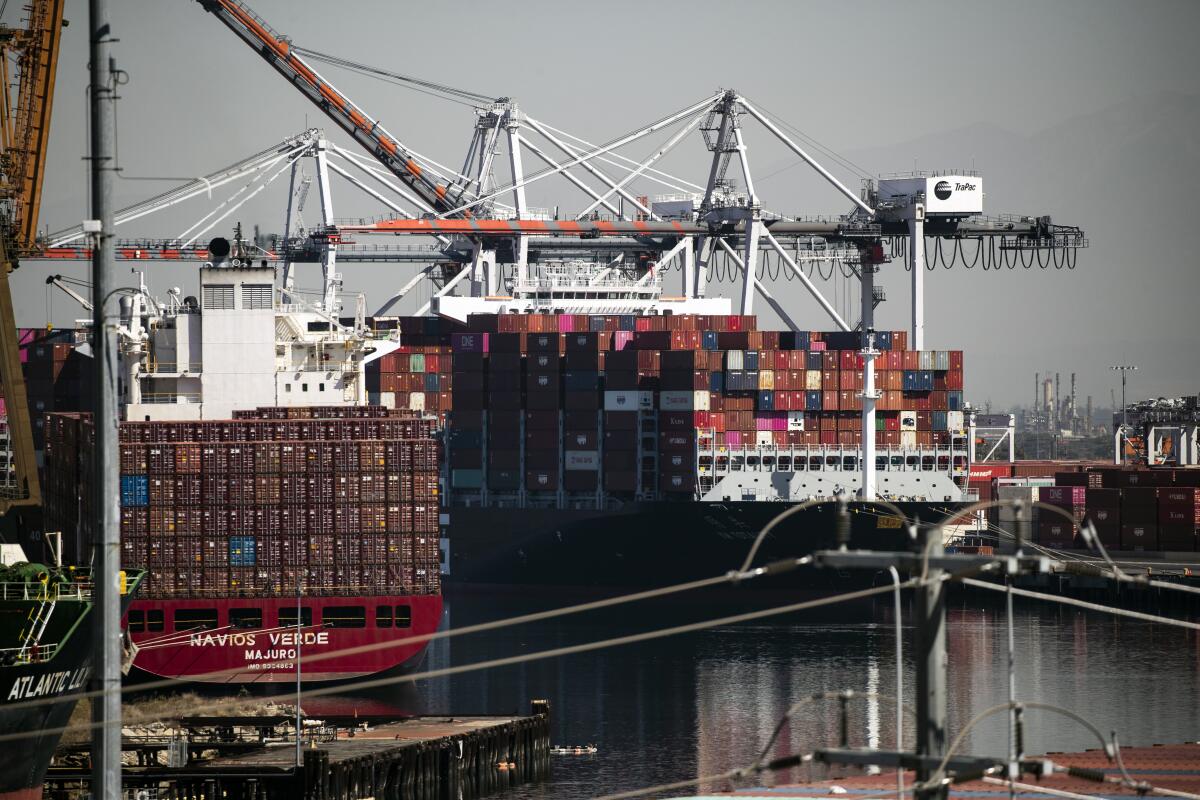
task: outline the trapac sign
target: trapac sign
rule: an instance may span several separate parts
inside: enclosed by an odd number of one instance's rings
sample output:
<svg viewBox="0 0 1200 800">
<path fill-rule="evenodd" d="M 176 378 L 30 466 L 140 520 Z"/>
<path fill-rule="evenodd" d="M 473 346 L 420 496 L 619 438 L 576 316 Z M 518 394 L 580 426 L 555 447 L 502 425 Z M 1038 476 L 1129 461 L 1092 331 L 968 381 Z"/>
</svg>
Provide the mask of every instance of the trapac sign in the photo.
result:
<svg viewBox="0 0 1200 800">
<path fill-rule="evenodd" d="M 983 191 L 981 178 L 976 175 L 940 175 L 936 176 L 919 176 L 879 180 L 879 201 L 903 201 L 903 205 L 912 205 L 924 195 L 925 214 L 955 216 L 983 214 Z"/>
</svg>

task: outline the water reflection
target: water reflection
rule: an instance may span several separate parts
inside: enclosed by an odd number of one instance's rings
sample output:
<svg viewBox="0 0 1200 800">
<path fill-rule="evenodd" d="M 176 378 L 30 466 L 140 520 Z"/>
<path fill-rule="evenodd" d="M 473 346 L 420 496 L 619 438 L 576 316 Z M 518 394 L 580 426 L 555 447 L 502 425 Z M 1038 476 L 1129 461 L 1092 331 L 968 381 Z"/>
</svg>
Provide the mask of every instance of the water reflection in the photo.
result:
<svg viewBox="0 0 1200 800">
<path fill-rule="evenodd" d="M 817 615 L 705 631 L 641 644 L 429 680 L 305 703 L 311 713 L 527 713 L 532 699 L 547 698 L 553 703 L 553 744 L 597 744 L 598 755 L 555 758 L 552 783 L 513 791 L 511 798 L 574 798 L 719 772 L 752 762 L 789 706 L 814 693 L 844 689 L 887 696 L 875 699 L 857 698 L 848 705 L 850 745 L 892 747 L 896 739 L 894 636 L 890 601 L 844 616 Z M 1019 607 L 1015 622 L 1018 698 L 1061 705 L 1083 714 L 1105 732 L 1117 728 L 1124 743 L 1138 745 L 1198 739 L 1200 641 L 1194 632 L 1040 606 Z M 727 614 L 727 605 L 635 605 L 631 607 L 432 642 L 422 668 L 435 669 L 572 645 Z M 952 734 L 981 709 L 1007 700 L 1007 634 L 1003 605 L 982 605 L 973 597 L 961 597 L 949 609 L 947 631 L 949 720 Z M 840 727 L 837 701 L 808 703 L 785 725 L 770 755 L 781 756 L 837 743 Z M 459 594 L 448 597 L 444 627 L 457 627 L 568 603 L 565 598 Z M 1098 744 L 1082 727 L 1061 717 L 1030 710 L 1026 738 L 1028 753 L 1081 750 Z M 1002 714 L 979 726 L 963 744 L 968 753 L 1006 753 L 1007 726 Z M 904 684 L 908 708 L 913 708 L 914 672 L 912 629 L 904 629 Z M 805 769 L 765 780 L 783 782 L 819 777 Z M 905 720 L 905 742 L 914 741 L 911 716 Z"/>
<path fill-rule="evenodd" d="M 525 710 L 533 698 L 550 698 L 554 712 L 553 741 L 557 744 L 597 743 L 599 755 L 556 759 L 552 784 L 521 789 L 513 797 L 590 797 L 597 793 L 718 772 L 752 761 L 790 705 L 814 693 L 842 689 L 888 696 L 871 701 L 860 697 L 848 704 L 850 744 L 893 747 L 896 731 L 894 633 L 889 604 L 832 622 L 818 617 L 717 629 L 641 644 L 422 682 L 423 711 L 506 713 Z M 1018 608 L 1015 623 L 1018 698 L 1063 705 L 1083 714 L 1104 731 L 1116 728 L 1127 745 L 1196 739 L 1199 697 L 1200 644 L 1193 632 L 1040 607 Z M 622 609 L 586 617 L 561 619 L 434 643 L 426 666 L 459 664 L 565 646 L 729 613 L 719 606 L 671 605 Z M 954 732 L 979 710 L 1007 699 L 1007 632 L 1003 607 L 958 601 L 949 611 L 947 632 L 949 721 Z M 780 756 L 838 742 L 840 727 L 837 701 L 807 704 L 784 728 L 771 754 Z M 458 596 L 448 599 L 448 623 L 457 626 L 563 604 L 553 598 Z M 1076 750 L 1097 746 L 1086 730 L 1061 717 L 1030 710 L 1026 738 L 1028 752 Z M 1007 748 L 1007 728 L 1003 715 L 980 725 L 965 741 L 964 750 L 977 753 L 1004 753 Z M 904 629 L 904 684 L 910 710 L 914 685 L 912 629 Z M 805 780 L 811 775 L 805 770 L 781 776 L 776 780 Z M 905 724 L 905 741 L 914 741 L 911 717 Z"/>
</svg>

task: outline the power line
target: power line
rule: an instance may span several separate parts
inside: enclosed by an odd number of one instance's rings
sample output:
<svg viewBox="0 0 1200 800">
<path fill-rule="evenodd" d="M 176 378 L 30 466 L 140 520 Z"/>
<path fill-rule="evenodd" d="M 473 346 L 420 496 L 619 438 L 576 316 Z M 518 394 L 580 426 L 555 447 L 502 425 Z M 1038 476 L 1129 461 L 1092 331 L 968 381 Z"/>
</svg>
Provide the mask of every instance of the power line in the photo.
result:
<svg viewBox="0 0 1200 800">
<path fill-rule="evenodd" d="M 1017 595 L 1061 604 L 1070 605 L 1116 616 L 1123 616 L 1150 622 L 1185 628 L 1191 630 L 1200 630 L 1200 624 L 1171 618 L 1158 616 L 1066 597 L 1047 594 L 1014 587 L 1010 590 Z M 962 584 L 993 591 L 1005 592 L 1007 588 L 983 581 L 964 577 Z"/>
<path fill-rule="evenodd" d="M 893 591 L 891 584 L 806 601 L 612 638 L 467 664 L 436 669 L 419 673 L 372 678 L 334 686 L 326 686 L 299 692 L 296 699 L 313 698 L 424 680 L 572 655 L 643 642 L 776 616 L 862 599 Z M 198 703 L 192 710 L 209 713 L 242 704 L 241 697 Z M 41 730 L 38 735 L 88 730 L 98 727 L 94 722 L 83 725 Z M 0 742 L 27 738 L 31 733 L 0 734 Z M 142 724 L 173 719 L 173 715 L 160 715 L 143 720 Z M 914 579 L 902 583 L 903 587 L 918 586 L 921 582 Z"/>
</svg>

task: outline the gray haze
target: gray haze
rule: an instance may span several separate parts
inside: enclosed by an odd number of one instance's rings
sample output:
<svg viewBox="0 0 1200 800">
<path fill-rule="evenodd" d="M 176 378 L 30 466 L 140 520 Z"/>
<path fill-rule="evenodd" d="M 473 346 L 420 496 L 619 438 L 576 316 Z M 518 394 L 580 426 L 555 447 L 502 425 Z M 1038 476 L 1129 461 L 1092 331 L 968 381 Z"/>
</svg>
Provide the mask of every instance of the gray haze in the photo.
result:
<svg viewBox="0 0 1200 800">
<path fill-rule="evenodd" d="M 979 404 L 1028 402 L 1035 371 L 1079 373 L 1080 392 L 1107 406 L 1113 362 L 1139 364 L 1130 396 L 1197 392 L 1197 264 L 1193 199 L 1200 174 L 1200 56 L 1192 38 L 1200 26 L 1200 5 L 1191 2 L 843 3 L 430 3 L 253 1 L 253 9 L 302 46 L 476 91 L 517 98 L 530 114 L 592 141 L 607 140 L 730 86 L 873 174 L 920 168 L 977 168 L 984 175 L 988 213 L 1052 214 L 1056 221 L 1083 226 L 1092 242 L 1074 271 L 940 271 L 927 275 L 927 346 L 966 349 L 968 398 Z M 133 177 L 189 177 L 211 172 L 312 125 L 334 126 L 213 17 L 189 0 L 113 0 L 116 64 L 130 75 L 120 103 L 118 205 L 126 205 L 172 186 Z M 85 165 L 86 3 L 69 0 L 41 227 L 57 231 L 86 215 Z M 452 166 L 460 163 L 474 123 L 470 109 L 327 66 L 324 75 L 414 149 Z M 764 205 L 788 213 L 842 213 L 848 204 L 752 122 L 745 133 Z M 87 265 L 28 263 L 14 276 L 20 325 L 69 324 L 81 310 L 42 283 L 52 271 L 84 275 Z M 343 266 L 347 288 L 367 292 L 371 309 L 404 281 L 413 265 Z M 898 263 L 885 267 L 878 327 L 907 327 L 908 275 Z M 287 182 L 283 178 L 237 216 L 248 227 L 281 230 Z M 175 236 L 212 207 L 198 206 L 130 224 L 120 236 Z M 706 155 L 697 134 L 661 162 L 663 168 L 702 183 Z M 583 196 L 560 178 L 531 185 L 529 203 L 578 211 Z M 776 287 L 804 326 L 832 327 L 795 283 Z M 195 268 L 148 264 L 148 280 L 161 295 L 169 285 L 195 286 Z M 338 216 L 376 214 L 384 210 L 348 187 L 334 187 Z M 859 176 L 818 155 L 836 175 L 857 190 Z M 623 151 L 643 158 L 671 133 Z M 823 285 L 842 302 L 846 287 L 835 281 Z M 316 202 L 310 202 L 305 219 L 318 221 Z M 644 183 L 646 194 L 666 190 Z"/>
</svg>

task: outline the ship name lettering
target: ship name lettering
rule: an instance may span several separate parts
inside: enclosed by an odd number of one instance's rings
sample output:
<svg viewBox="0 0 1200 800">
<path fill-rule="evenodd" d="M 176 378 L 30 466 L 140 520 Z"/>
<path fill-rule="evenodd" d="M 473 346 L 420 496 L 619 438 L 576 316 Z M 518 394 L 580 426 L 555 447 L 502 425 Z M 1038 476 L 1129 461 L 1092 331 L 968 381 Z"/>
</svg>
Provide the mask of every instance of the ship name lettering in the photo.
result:
<svg viewBox="0 0 1200 800">
<path fill-rule="evenodd" d="M 329 644 L 329 634 L 326 630 L 319 632 L 309 632 L 301 634 L 293 633 L 275 633 L 269 635 L 271 645 L 295 646 L 298 639 L 300 644 L 305 645 L 320 645 Z"/>
<path fill-rule="evenodd" d="M 80 668 L 74 671 L 63 671 L 52 673 L 47 673 L 37 676 L 37 682 L 33 683 L 35 676 L 24 676 L 15 680 L 7 697 L 8 701 L 47 696 L 56 695 L 66 690 L 79 688 L 86 680 L 89 670 L 85 668 Z"/>
<path fill-rule="evenodd" d="M 237 647 L 255 647 L 255 634 L 242 633 L 226 634 L 194 633 L 189 636 L 189 647 L 212 646 L 223 647 L 229 645 Z"/>
</svg>

